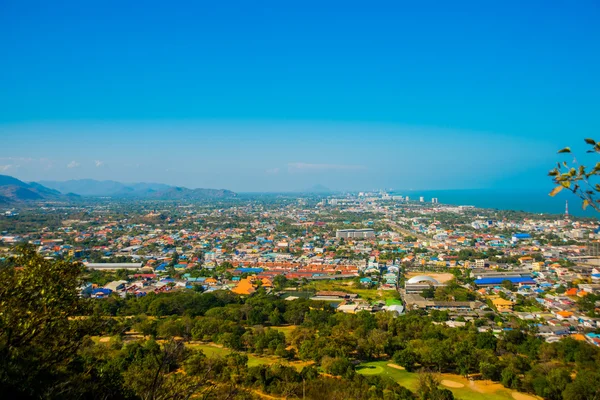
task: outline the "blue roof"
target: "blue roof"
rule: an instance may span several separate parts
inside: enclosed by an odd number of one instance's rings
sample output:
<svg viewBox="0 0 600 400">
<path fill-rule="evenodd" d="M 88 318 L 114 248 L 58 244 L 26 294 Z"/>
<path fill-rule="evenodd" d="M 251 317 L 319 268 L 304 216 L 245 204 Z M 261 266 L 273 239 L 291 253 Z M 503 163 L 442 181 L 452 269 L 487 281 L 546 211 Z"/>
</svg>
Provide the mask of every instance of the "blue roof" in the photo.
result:
<svg viewBox="0 0 600 400">
<path fill-rule="evenodd" d="M 251 268 L 246 267 L 242 268 L 238 268 L 234 271 L 241 273 L 259 273 L 263 272 L 263 268 Z"/>
<path fill-rule="evenodd" d="M 93 290 L 92 293 L 95 294 L 99 293 L 108 294 L 112 293 L 112 290 L 107 288 L 97 288 Z"/>
<path fill-rule="evenodd" d="M 530 277 L 501 277 L 499 278 L 483 278 L 475 280 L 475 284 L 480 285 L 494 285 L 501 284 L 502 282 L 507 280 L 514 284 L 523 283 L 527 283 L 536 284 Z"/>
<path fill-rule="evenodd" d="M 527 233 L 515 233 L 513 236 L 517 238 L 525 239 L 526 238 L 531 238 L 531 235 Z"/>
</svg>

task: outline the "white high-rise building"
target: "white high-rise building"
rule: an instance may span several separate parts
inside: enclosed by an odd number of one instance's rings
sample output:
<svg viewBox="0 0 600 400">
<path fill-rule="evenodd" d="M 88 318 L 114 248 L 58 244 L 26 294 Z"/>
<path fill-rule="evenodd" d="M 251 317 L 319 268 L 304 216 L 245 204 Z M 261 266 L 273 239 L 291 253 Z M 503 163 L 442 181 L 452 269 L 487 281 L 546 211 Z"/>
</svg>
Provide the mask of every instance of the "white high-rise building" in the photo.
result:
<svg viewBox="0 0 600 400">
<path fill-rule="evenodd" d="M 424 198 L 422 195 L 419 199 L 420 202 L 424 202 Z"/>
</svg>

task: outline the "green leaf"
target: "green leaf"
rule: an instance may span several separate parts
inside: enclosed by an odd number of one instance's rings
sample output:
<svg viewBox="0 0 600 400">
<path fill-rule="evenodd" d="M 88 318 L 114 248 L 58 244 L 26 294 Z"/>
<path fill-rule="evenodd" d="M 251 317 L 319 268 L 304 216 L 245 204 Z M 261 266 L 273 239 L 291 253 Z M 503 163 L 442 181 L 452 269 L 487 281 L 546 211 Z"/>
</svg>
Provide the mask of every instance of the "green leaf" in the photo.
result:
<svg viewBox="0 0 600 400">
<path fill-rule="evenodd" d="M 549 196 L 553 197 L 560 192 L 563 188 L 563 187 L 561 184 L 560 186 L 556 186 L 549 194 Z"/>
<path fill-rule="evenodd" d="M 586 143 L 591 145 L 595 145 L 596 143 L 593 139 L 589 138 L 585 138 L 587 139 L 584 139 Z"/>
<path fill-rule="evenodd" d="M 585 199 L 584 201 L 583 199 L 583 203 L 582 205 L 584 210 L 586 209 L 589 204 L 589 200 Z"/>
<path fill-rule="evenodd" d="M 561 153 L 571 153 L 571 151 L 570 147 L 566 147 L 558 151 L 559 155 Z"/>
</svg>

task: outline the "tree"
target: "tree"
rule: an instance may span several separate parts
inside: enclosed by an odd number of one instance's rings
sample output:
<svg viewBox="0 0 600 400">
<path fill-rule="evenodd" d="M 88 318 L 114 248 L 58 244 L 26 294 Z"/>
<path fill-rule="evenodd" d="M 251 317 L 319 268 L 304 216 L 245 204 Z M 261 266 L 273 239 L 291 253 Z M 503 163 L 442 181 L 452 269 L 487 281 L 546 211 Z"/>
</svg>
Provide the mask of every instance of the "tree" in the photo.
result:
<svg viewBox="0 0 600 400">
<path fill-rule="evenodd" d="M 514 292 L 516 289 L 515 285 L 509 280 L 503 280 L 501 283 L 502 287 L 512 292 Z"/>
<path fill-rule="evenodd" d="M 511 366 L 502 369 L 501 378 L 501 382 L 505 387 L 513 389 L 517 389 L 519 384 L 519 379 L 518 372 Z"/>
<path fill-rule="evenodd" d="M 568 384 L 562 394 L 564 400 L 596 400 L 600 398 L 600 374 L 596 371 L 584 371 L 579 372 L 572 383 Z"/>
<path fill-rule="evenodd" d="M 435 294 L 435 288 L 431 285 L 429 285 L 429 287 L 425 289 L 423 289 L 421 295 L 425 298 L 434 298 Z"/>
<path fill-rule="evenodd" d="M 193 395 L 200 395 L 202 391 L 209 392 L 216 386 L 208 380 L 212 369 L 209 364 L 205 363 L 202 356 L 195 357 L 193 361 L 189 360 L 191 354 L 185 347 L 183 343 L 172 340 L 166 343 L 162 347 L 152 340 L 146 343 L 137 353 L 134 360 L 124 374 L 124 384 L 143 400 L 187 400 Z M 186 364 L 186 373 L 181 372 L 180 368 Z"/>
<path fill-rule="evenodd" d="M 423 400 L 453 400 L 454 396 L 450 390 L 442 388 L 441 390 L 439 387 L 440 383 L 440 379 L 436 375 L 429 373 L 420 373 L 418 381 L 417 393 L 418 399 Z"/>
<path fill-rule="evenodd" d="M 566 292 L 566 288 L 562 284 L 558 286 L 555 291 L 558 294 L 562 294 Z"/>
<path fill-rule="evenodd" d="M 583 209 L 589 206 L 593 208 L 597 211 L 600 211 L 600 200 L 596 197 L 600 192 L 600 184 L 594 182 L 594 179 L 600 176 L 600 162 L 596 163 L 592 168 L 581 165 L 576 167 L 577 161 L 574 159 L 570 166 L 565 160 L 561 163 L 557 163 L 557 167 L 551 170 L 549 174 L 557 185 L 550 193 L 550 196 L 554 196 L 565 188 L 581 198 Z M 600 144 L 590 138 L 586 138 L 584 142 L 592 148 L 586 152 L 600 154 Z M 571 150 L 568 146 L 558 151 L 558 154 L 571 153 Z"/>
<path fill-rule="evenodd" d="M 489 362 L 483 361 L 479 363 L 479 371 L 483 379 L 486 379 L 496 381 L 500 378 L 500 368 L 498 364 L 491 363 Z"/>
<path fill-rule="evenodd" d="M 544 393 L 543 397 L 552 400 L 560 400 L 563 398 L 562 393 L 566 388 L 569 383 L 571 383 L 570 371 L 564 368 L 553 368 L 548 372 L 547 379 L 548 384 Z"/>
<path fill-rule="evenodd" d="M 285 288 L 287 286 L 288 280 L 285 276 L 286 275 L 278 275 L 273 279 L 273 283 L 277 289 L 277 290 L 281 290 Z"/>
<path fill-rule="evenodd" d="M 16 249 L 17 255 L 9 265 L 0 267 L 0 350 L 0 384 L 3 389 L 3 395 L 10 397 L 68 397 L 68 393 L 79 391 L 74 364 L 74 357 L 80 347 L 85 343 L 84 337 L 91 332 L 93 319 L 77 318 L 88 311 L 88 303 L 79 296 L 79 289 L 84 269 L 81 264 L 64 261 L 52 261 L 44 259 L 31 246 L 23 246 Z"/>
<path fill-rule="evenodd" d="M 278 308 L 275 308 L 269 315 L 269 321 L 271 325 L 276 326 L 281 325 L 284 321 L 283 315 L 281 313 Z"/>
<path fill-rule="evenodd" d="M 416 354 L 411 350 L 409 348 L 396 352 L 393 357 L 394 362 L 399 365 L 405 368 L 409 372 L 413 371 L 417 362 L 418 362 L 418 358 Z"/>
</svg>

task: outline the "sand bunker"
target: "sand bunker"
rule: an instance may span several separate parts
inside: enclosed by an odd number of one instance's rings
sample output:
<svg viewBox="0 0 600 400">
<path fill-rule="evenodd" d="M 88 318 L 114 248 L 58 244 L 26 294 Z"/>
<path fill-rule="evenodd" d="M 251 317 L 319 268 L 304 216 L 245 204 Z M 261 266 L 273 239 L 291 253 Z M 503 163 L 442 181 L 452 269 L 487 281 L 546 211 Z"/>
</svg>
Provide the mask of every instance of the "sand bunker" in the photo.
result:
<svg viewBox="0 0 600 400">
<path fill-rule="evenodd" d="M 388 364 L 387 365 L 387 366 L 395 369 L 404 370 L 405 368 L 396 364 L 390 363 Z"/>
<path fill-rule="evenodd" d="M 533 396 L 521 393 L 515 392 L 514 393 L 513 391 L 512 396 L 515 400 L 537 400 L 537 398 Z"/>
<path fill-rule="evenodd" d="M 457 382 L 445 379 L 441 381 L 441 384 L 444 386 L 452 388 L 461 388 L 465 386 L 464 384 Z M 526 400 L 524 399 L 517 399 L 520 400 Z"/>
</svg>

